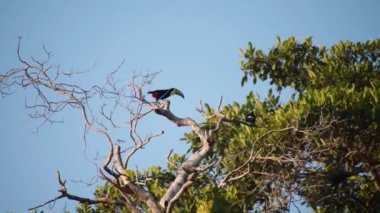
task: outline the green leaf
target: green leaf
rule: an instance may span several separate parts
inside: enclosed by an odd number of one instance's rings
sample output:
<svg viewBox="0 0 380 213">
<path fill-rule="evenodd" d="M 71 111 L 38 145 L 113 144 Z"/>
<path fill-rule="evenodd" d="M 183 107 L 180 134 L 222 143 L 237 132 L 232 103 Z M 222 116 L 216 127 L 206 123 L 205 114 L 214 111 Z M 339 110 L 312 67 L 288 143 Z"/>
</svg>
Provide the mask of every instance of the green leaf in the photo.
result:
<svg viewBox="0 0 380 213">
<path fill-rule="evenodd" d="M 351 176 L 348 178 L 350 181 L 361 182 L 366 182 L 366 179 L 364 177 L 358 176 Z"/>
</svg>

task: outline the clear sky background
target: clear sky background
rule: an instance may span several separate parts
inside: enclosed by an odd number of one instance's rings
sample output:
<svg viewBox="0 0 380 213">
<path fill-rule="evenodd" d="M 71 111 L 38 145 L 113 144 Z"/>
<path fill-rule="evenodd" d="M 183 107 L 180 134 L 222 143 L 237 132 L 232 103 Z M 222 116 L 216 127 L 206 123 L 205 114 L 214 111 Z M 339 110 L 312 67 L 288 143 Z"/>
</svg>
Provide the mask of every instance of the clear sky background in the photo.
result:
<svg viewBox="0 0 380 213">
<path fill-rule="evenodd" d="M 22 45 L 22 53 L 25 58 L 42 56 L 42 44 L 54 53 L 52 62 L 60 65 L 62 69 L 75 71 L 92 70 L 79 83 L 86 85 L 103 82 L 105 75 L 113 70 L 125 59 L 125 64 L 121 69 L 122 73 L 163 71 L 154 81 L 153 89 L 176 87 L 184 92 L 186 99 L 176 97 L 172 99 L 172 110 L 179 116 L 189 116 L 201 122 L 202 119 L 195 109 L 201 100 L 215 107 L 220 96 L 224 96 L 224 105 L 233 101 L 242 102 L 250 90 L 264 96 L 268 86 L 262 82 L 255 86 L 249 84 L 243 88 L 240 87 L 241 74 L 239 70 L 239 59 L 238 48 L 244 48 L 249 40 L 258 48 L 268 50 L 275 42 L 275 37 L 279 36 L 283 39 L 293 36 L 301 40 L 306 37 L 313 36 L 315 44 L 328 46 L 341 40 L 364 41 L 380 37 L 380 2 L 375 0 L 324 0 L 312 1 L 296 0 L 282 1 L 278 0 L 256 1 L 241 0 L 233 1 L 203 1 L 199 0 L 187 1 L 110 1 L 70 0 L 62 1 L 1 0 L 0 6 L 0 73 L 19 66 L 16 55 L 16 47 L 17 35 L 23 36 Z M 92 182 L 97 174 L 96 169 L 84 156 L 85 145 L 83 141 L 83 124 L 77 110 L 67 110 L 59 114 L 57 118 L 64 118 L 64 124 L 46 125 L 36 134 L 32 134 L 41 122 L 28 118 L 24 103 L 33 93 L 19 88 L 17 93 L 0 99 L 0 211 L 26 212 L 29 208 L 55 197 L 59 188 L 56 178 L 56 170 L 59 169 L 63 178 L 68 180 L 67 186 L 70 193 L 91 197 L 95 186 L 87 186 L 76 181 Z M 131 168 L 145 169 L 150 165 L 165 166 L 167 155 L 172 147 L 177 153 L 185 153 L 189 146 L 179 139 L 188 128 L 178 128 L 164 119 L 152 114 L 141 128 L 142 133 L 164 130 L 165 134 L 153 142 L 132 159 Z M 106 152 L 104 139 L 91 134 L 88 146 L 92 151 L 88 157 L 93 159 L 96 150 L 103 156 Z M 48 212 L 61 212 L 65 206 L 73 211 L 76 203 L 61 199 L 52 210 L 45 208 Z"/>
</svg>

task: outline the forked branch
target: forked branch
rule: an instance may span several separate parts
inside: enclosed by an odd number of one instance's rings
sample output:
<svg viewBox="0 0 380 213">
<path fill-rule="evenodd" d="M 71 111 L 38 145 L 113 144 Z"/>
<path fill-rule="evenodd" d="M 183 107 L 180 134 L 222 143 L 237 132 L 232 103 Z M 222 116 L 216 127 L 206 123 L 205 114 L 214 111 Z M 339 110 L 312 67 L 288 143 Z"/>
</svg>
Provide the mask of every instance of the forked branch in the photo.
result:
<svg viewBox="0 0 380 213">
<path fill-rule="evenodd" d="M 101 203 L 110 205 L 114 206 L 118 206 L 122 207 L 125 206 L 125 203 L 121 201 L 117 201 L 113 199 L 105 197 L 100 198 L 92 199 L 81 197 L 68 193 L 66 186 L 66 180 L 62 181 L 59 170 L 58 172 L 57 170 L 57 178 L 61 189 L 59 190 L 58 190 L 61 194 L 58 196 L 44 203 L 34 207 L 28 209 L 29 211 L 37 209 L 51 203 L 63 198 L 66 198 L 70 200 L 78 201 L 79 203 L 88 204 L 97 204 Z"/>
</svg>

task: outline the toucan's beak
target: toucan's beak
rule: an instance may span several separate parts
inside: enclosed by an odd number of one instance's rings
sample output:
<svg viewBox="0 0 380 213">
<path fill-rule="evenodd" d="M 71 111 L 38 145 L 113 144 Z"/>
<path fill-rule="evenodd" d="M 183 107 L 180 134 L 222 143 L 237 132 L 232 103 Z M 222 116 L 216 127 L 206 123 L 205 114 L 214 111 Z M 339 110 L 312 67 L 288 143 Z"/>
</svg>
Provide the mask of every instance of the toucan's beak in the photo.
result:
<svg viewBox="0 0 380 213">
<path fill-rule="evenodd" d="M 182 92 L 178 90 L 178 93 L 177 94 L 183 98 L 185 98 L 183 93 Z"/>
<path fill-rule="evenodd" d="M 183 98 L 185 98 L 184 95 L 180 90 L 176 89 L 172 92 L 175 94 L 182 97 Z"/>
</svg>

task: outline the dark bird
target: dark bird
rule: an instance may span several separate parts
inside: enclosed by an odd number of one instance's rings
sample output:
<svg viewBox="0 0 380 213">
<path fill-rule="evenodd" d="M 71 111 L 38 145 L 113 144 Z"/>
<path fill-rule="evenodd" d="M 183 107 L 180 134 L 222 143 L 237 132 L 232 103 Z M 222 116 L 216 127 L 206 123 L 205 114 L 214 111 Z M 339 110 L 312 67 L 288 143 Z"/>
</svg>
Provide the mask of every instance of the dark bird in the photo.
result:
<svg viewBox="0 0 380 213">
<path fill-rule="evenodd" d="M 353 175 L 352 173 L 347 170 L 349 169 L 344 166 L 339 166 L 341 167 L 334 168 L 330 170 L 327 174 L 327 180 L 333 185 L 338 185 L 341 183 L 345 182 L 349 177 Z"/>
<path fill-rule="evenodd" d="M 149 91 L 148 94 L 152 94 L 152 97 L 156 99 L 156 101 L 161 100 L 163 100 L 169 97 L 170 96 L 175 95 L 182 96 L 180 97 L 184 98 L 184 96 L 182 92 L 178 89 L 174 88 L 169 88 L 171 89 L 159 90 Z"/>
<path fill-rule="evenodd" d="M 252 126 L 255 126 L 256 120 L 256 114 L 255 116 L 254 112 L 250 112 L 246 115 L 245 120 L 247 122 Z"/>
</svg>

